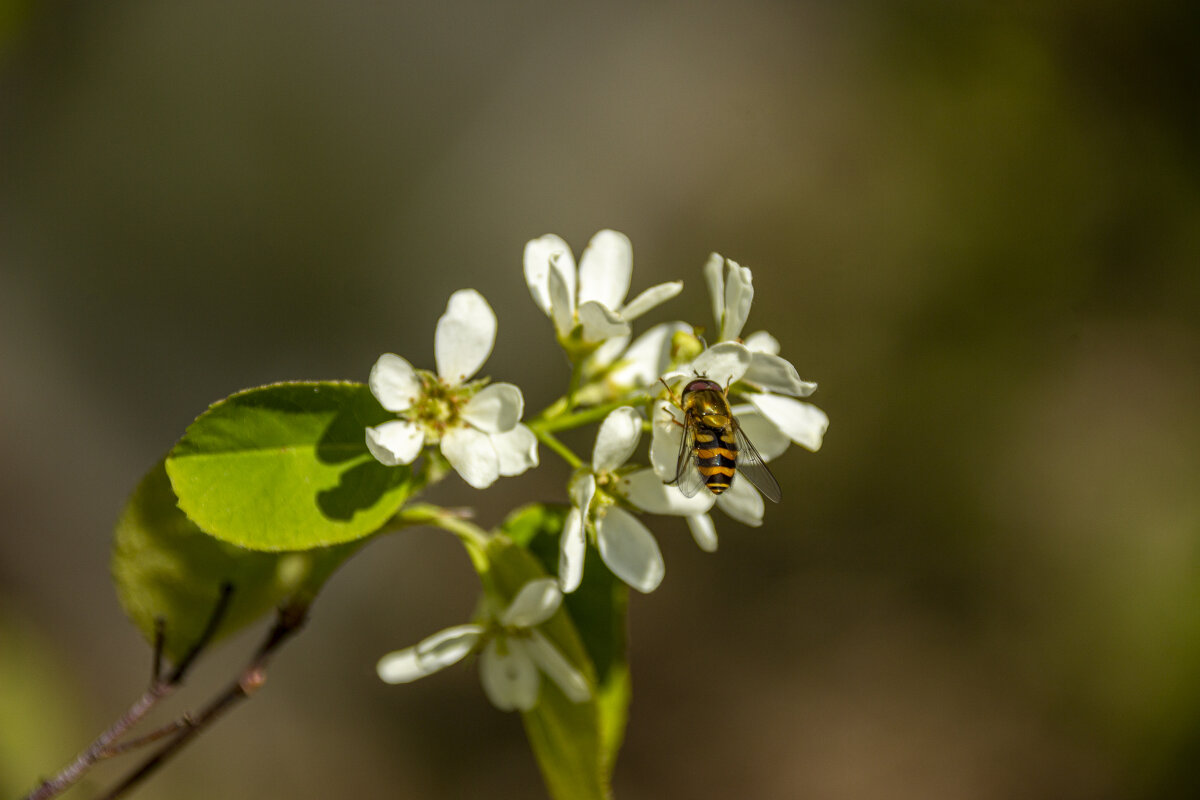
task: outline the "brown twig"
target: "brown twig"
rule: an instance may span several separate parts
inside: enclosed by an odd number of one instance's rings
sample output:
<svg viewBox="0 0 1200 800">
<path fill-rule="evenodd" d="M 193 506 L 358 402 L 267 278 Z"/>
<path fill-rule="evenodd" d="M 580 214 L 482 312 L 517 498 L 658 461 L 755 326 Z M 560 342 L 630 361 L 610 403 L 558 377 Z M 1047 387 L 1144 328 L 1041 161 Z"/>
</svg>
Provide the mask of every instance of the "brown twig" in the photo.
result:
<svg viewBox="0 0 1200 800">
<path fill-rule="evenodd" d="M 165 623 L 159 618 L 155 623 L 155 638 L 151 685 L 142 696 L 70 764 L 52 778 L 42 781 L 24 800 L 47 800 L 62 793 L 81 778 L 97 762 L 130 748 L 118 745 L 117 741 L 139 722 L 164 698 L 170 694 L 181 684 L 192 664 L 209 643 L 227 612 L 233 591 L 232 584 L 226 582 L 221 585 L 219 597 L 201 635 L 176 666 L 168 678 L 162 678 L 162 655 L 165 644 Z"/>
<path fill-rule="evenodd" d="M 108 758 L 135 750 L 162 739 L 184 728 L 195 726 L 195 721 L 190 714 L 185 714 L 181 717 L 145 735 L 119 742 L 110 746 L 103 751 L 102 758 Z"/>
<path fill-rule="evenodd" d="M 152 672 L 151 685 L 157 683 L 161 680 L 163 661 L 163 653 L 165 646 L 165 627 L 166 623 L 165 618 L 158 615 L 155 619 Z"/>
<path fill-rule="evenodd" d="M 239 677 L 217 696 L 167 743 L 124 778 L 99 800 L 114 800 L 132 789 L 156 771 L 194 738 L 240 701 L 251 697 L 266 682 L 266 669 L 275 651 L 302 628 L 307 618 L 307 604 L 297 603 L 280 609 L 275 624 Z"/>
<path fill-rule="evenodd" d="M 221 585 L 220 595 L 216 606 L 199 638 L 178 663 L 168 679 L 169 684 L 178 685 L 200 654 L 211 641 L 222 622 L 232 597 L 233 588 L 231 583 L 226 582 Z M 157 665 L 155 671 L 160 671 Z"/>
</svg>

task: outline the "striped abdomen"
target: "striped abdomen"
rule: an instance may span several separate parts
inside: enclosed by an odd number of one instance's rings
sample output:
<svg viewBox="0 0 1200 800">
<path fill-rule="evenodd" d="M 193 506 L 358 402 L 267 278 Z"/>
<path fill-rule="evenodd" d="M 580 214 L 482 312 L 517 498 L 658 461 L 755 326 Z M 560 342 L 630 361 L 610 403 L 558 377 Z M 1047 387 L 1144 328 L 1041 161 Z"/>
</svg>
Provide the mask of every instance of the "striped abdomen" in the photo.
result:
<svg viewBox="0 0 1200 800">
<path fill-rule="evenodd" d="M 738 450 L 732 427 L 720 428 L 698 423 L 695 432 L 695 453 L 697 465 L 707 487 L 712 493 L 718 495 L 728 489 L 735 473 Z"/>
</svg>

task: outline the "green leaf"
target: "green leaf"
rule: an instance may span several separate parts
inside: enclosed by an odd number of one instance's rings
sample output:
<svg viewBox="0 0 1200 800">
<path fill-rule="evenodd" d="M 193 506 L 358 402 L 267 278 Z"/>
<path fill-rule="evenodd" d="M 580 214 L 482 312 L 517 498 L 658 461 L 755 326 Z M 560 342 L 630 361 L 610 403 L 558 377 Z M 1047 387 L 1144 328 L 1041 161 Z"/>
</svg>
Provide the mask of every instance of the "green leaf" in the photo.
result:
<svg viewBox="0 0 1200 800">
<path fill-rule="evenodd" d="M 602 753 L 607 772 L 611 775 L 626 727 L 628 708 L 631 698 L 631 678 L 628 662 L 627 608 L 629 587 L 614 576 L 600 558 L 598 551 L 590 546 L 587 551 L 584 574 L 580 586 L 565 599 L 566 608 L 580 634 L 597 673 L 597 696 L 602 738 Z M 557 540 L 554 553 L 557 559 Z"/>
<path fill-rule="evenodd" d="M 274 554 L 250 551 L 219 541 L 201 531 L 178 507 L 162 461 L 145 476 L 129 500 L 116 526 L 112 570 L 118 595 L 125 612 L 151 643 L 154 639 L 156 618 L 164 621 L 166 656 L 176 662 L 194 646 L 211 618 L 225 583 L 233 587 L 229 605 L 216 635 L 221 637 L 249 624 L 294 595 L 309 600 L 338 565 L 358 546 L 358 542 L 318 551 Z"/>
<path fill-rule="evenodd" d="M 527 734 L 552 796 L 559 799 L 608 797 L 611 776 L 625 728 L 630 692 L 626 647 L 626 619 L 627 587 L 612 576 L 594 551 L 589 551 L 583 582 L 577 591 L 565 597 L 564 614 L 558 614 L 541 629 L 573 663 L 586 665 L 585 674 L 595 680 L 593 700 L 579 704 L 571 703 L 551 682 L 544 682 L 539 704 L 524 717 Z M 558 541 L 568 508 L 534 504 L 515 511 L 501 527 L 507 537 L 498 537 L 489 546 L 489 559 L 496 586 L 504 597 L 509 598 L 529 579 L 558 571 Z"/>
<path fill-rule="evenodd" d="M 386 467 L 374 459 L 365 446 L 365 428 L 395 418 L 379 406 L 365 385 L 346 382 L 303 382 L 276 384 L 243 391 L 213 405 L 193 423 L 167 458 L 166 469 L 182 510 L 208 535 L 255 550 L 302 550 L 356 540 L 377 530 L 400 508 L 413 489 L 409 467 Z"/>
</svg>

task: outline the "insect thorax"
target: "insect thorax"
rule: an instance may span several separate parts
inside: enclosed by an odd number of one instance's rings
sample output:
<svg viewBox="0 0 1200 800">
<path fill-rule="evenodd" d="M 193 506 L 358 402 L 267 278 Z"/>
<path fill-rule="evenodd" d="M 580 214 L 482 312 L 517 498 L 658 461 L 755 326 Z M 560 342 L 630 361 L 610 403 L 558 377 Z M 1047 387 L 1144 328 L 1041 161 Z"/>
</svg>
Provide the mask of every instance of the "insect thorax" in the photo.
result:
<svg viewBox="0 0 1200 800">
<path fill-rule="evenodd" d="M 725 425 L 729 424 L 730 408 L 723 392 L 714 390 L 701 390 L 686 394 L 683 399 L 683 406 L 700 418 L 719 417 L 723 419 L 722 423 L 705 423 L 710 424 Z"/>
</svg>

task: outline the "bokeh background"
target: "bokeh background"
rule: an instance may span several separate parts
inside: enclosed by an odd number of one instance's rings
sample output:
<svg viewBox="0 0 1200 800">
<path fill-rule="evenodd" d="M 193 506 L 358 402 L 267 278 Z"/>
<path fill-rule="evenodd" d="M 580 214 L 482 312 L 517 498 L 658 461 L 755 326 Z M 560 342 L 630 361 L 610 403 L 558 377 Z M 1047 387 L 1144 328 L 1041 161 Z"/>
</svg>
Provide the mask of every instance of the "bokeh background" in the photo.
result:
<svg viewBox="0 0 1200 800">
<path fill-rule="evenodd" d="M 632 603 L 634 704 L 615 784 L 618 798 L 1178 798 L 1200 793 L 1200 113 L 1196 4 L 1059 0 L 1005 5 L 935 2 L 419 3 L 95 2 L 4 3 L 0 38 L 0 791 L 13 797 L 64 763 L 145 687 L 150 652 L 123 617 L 108 578 L 111 525 L 138 479 L 210 402 L 244 387 L 295 378 L 364 378 L 378 353 L 391 350 L 431 365 L 434 324 L 452 290 L 474 286 L 497 308 L 501 334 L 487 372 L 523 386 L 531 409 L 557 397 L 568 371 L 520 276 L 524 241 L 554 231 L 579 249 L 602 226 L 625 231 L 635 243 L 634 290 L 684 277 L 686 292 L 649 320 L 709 317 L 700 268 L 712 249 L 752 267 L 758 292 L 748 328 L 774 331 L 832 421 L 821 453 L 792 449 L 775 467 L 786 497 L 759 530 L 720 519 L 721 551 L 700 553 L 678 520 L 654 521 L 669 569 L 661 589 Z M 470 615 L 476 583 L 455 541 L 419 530 L 374 543 L 330 582 L 305 633 L 279 656 L 265 690 L 202 738 L 139 793 L 140 798 L 540 797 L 543 788 L 516 718 L 490 709 L 469 666 L 405 687 L 385 687 L 373 675 L 378 656 Z M 482 524 L 495 524 L 517 499 L 562 499 L 566 468 L 545 451 L 542 469 L 478 495 L 454 479 L 433 499 L 477 506 Z M 178 713 L 224 682 L 260 633 L 254 630 L 204 661 L 171 712 Z M 68 796 L 87 797 L 129 765 L 121 763 Z"/>
</svg>

